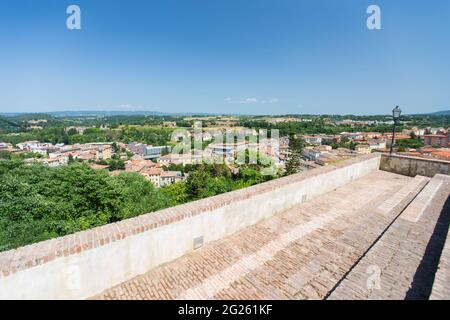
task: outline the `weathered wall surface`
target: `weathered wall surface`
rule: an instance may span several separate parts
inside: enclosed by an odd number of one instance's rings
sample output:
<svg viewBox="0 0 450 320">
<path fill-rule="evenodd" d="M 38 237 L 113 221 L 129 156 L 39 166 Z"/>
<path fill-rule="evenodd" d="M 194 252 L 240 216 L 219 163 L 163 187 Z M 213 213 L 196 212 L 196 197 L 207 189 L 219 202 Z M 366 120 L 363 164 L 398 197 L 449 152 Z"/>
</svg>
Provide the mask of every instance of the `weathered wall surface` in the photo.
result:
<svg viewBox="0 0 450 320">
<path fill-rule="evenodd" d="M 450 162 L 441 160 L 419 158 L 394 155 L 391 156 L 387 155 L 382 155 L 381 157 L 380 168 L 381 170 L 399 174 L 413 177 L 417 175 L 427 176 L 432 178 L 437 174 L 450 174 Z"/>
<path fill-rule="evenodd" d="M 106 289 L 144 273 L 154 267 L 177 258 L 193 250 L 194 239 L 200 237 L 207 243 L 227 236 L 306 200 L 333 190 L 378 169 L 380 164 L 380 155 L 367 155 L 343 162 L 336 166 L 323 167 L 240 190 L 134 218 L 67 236 L 39 243 L 0 254 L 0 299 L 80 299 L 89 297 L 99 293 Z"/>
</svg>

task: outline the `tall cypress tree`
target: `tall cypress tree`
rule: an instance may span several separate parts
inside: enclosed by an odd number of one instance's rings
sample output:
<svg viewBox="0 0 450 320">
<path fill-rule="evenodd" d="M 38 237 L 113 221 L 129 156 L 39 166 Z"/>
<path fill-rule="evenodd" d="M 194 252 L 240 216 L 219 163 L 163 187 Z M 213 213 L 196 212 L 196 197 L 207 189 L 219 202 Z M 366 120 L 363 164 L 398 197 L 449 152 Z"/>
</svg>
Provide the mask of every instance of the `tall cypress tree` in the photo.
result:
<svg viewBox="0 0 450 320">
<path fill-rule="evenodd" d="M 297 138 L 292 132 L 289 136 L 289 151 L 288 158 L 286 162 L 286 170 L 285 174 L 288 175 L 294 174 L 298 172 L 299 172 L 300 168 L 301 158 L 303 151 L 303 143 L 302 139 Z"/>
</svg>

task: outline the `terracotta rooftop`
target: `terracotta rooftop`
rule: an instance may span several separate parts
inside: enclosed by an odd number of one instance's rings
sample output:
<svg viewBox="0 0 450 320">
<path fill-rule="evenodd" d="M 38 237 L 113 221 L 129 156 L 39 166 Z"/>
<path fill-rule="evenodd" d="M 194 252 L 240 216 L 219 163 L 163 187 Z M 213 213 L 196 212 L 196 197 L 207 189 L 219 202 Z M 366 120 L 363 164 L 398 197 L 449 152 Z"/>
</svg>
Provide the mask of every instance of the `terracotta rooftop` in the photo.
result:
<svg viewBox="0 0 450 320">
<path fill-rule="evenodd" d="M 423 135 L 423 137 L 433 137 L 440 138 L 444 138 L 448 137 L 446 135 L 438 134 L 425 134 L 427 135 Z"/>
<path fill-rule="evenodd" d="M 145 173 L 149 175 L 161 175 L 163 173 L 163 169 L 159 168 L 151 168 L 147 170 L 144 170 L 143 173 Z"/>
</svg>

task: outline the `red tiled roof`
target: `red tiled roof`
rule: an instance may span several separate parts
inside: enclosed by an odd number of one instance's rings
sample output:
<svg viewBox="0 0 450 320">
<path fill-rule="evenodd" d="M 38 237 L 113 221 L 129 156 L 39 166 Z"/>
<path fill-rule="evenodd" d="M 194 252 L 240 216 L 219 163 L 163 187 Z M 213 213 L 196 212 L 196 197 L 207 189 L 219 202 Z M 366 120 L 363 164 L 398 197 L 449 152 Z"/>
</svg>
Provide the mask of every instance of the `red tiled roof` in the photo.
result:
<svg viewBox="0 0 450 320">
<path fill-rule="evenodd" d="M 423 135 L 423 137 L 428 137 L 443 138 L 447 138 L 447 137 L 446 135 L 432 134 L 426 134 L 428 135 Z"/>
<path fill-rule="evenodd" d="M 438 149 L 432 148 L 422 148 L 421 151 L 427 153 L 431 153 L 437 150 Z"/>
<path fill-rule="evenodd" d="M 438 156 L 448 158 L 450 158 L 450 150 L 437 150 L 433 152 L 432 153 L 432 154 Z"/>
<path fill-rule="evenodd" d="M 164 171 L 160 168 L 153 168 L 149 169 L 142 172 L 145 173 L 149 175 L 162 175 L 160 174 Z"/>
</svg>

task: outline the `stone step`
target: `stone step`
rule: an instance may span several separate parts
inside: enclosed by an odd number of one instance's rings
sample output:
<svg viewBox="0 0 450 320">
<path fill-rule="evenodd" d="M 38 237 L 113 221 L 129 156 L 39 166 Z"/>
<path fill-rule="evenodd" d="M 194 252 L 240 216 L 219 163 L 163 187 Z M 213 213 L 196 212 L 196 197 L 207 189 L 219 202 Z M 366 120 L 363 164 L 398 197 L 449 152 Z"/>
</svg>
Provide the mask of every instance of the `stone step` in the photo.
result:
<svg viewBox="0 0 450 320">
<path fill-rule="evenodd" d="M 380 233 L 384 231 L 398 214 L 404 209 L 428 182 L 430 178 L 422 177 L 416 177 L 394 192 L 383 192 L 346 218 L 353 222 L 339 236 L 335 237 L 344 221 L 336 221 L 335 226 L 330 226 L 318 236 L 326 243 L 329 237 L 332 244 L 328 243 L 321 248 L 320 252 L 316 255 L 297 272 L 302 280 L 296 284 L 304 287 L 299 290 L 298 298 L 306 298 L 321 299 L 326 298 L 329 293 L 339 282 L 360 257 L 364 254 L 377 239 Z M 338 263 L 339 268 L 335 268 Z M 316 295 L 311 296 L 312 292 Z"/>
<path fill-rule="evenodd" d="M 435 278 L 433 283 L 432 292 L 430 296 L 430 300 L 450 300 L 450 237 L 449 224 L 447 220 L 447 224 L 443 220 L 443 225 L 444 233 L 447 229 L 447 234 L 444 246 L 439 260 L 438 269 L 436 273 Z M 437 175 L 436 177 L 448 183 L 450 180 L 450 176 L 445 175 Z M 450 196 L 444 205 L 447 211 L 450 211 Z"/>
<path fill-rule="evenodd" d="M 418 222 L 422 215 L 424 214 L 425 210 L 429 205 L 440 188 L 444 182 L 442 179 L 432 179 L 424 189 L 418 195 L 414 200 L 405 210 L 400 216 L 400 218 L 411 222 Z"/>
<path fill-rule="evenodd" d="M 377 207 L 377 211 L 378 210 L 383 214 L 388 214 L 394 211 L 394 208 L 399 206 L 404 208 L 406 200 L 407 203 L 411 196 L 415 197 L 423 188 L 431 179 L 423 176 L 416 176 L 411 182 L 407 184 L 403 187 L 391 197 Z"/>
<path fill-rule="evenodd" d="M 409 201 L 397 215 L 393 217 L 392 223 L 352 269 L 330 295 L 329 299 L 428 299 L 436 268 L 437 260 L 442 248 L 442 233 L 448 223 L 444 223 L 444 228 L 437 228 L 442 217 L 448 215 L 444 207 L 449 193 L 449 182 L 442 177 L 436 176 L 427 183 L 413 199 Z M 422 179 L 416 177 L 416 181 Z M 399 190 L 399 194 L 405 193 Z"/>
</svg>

